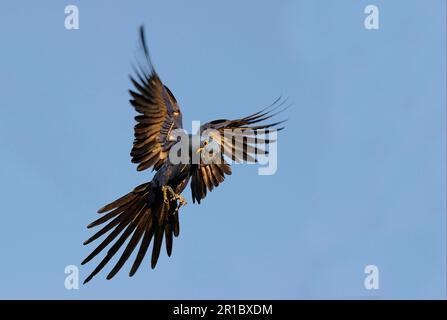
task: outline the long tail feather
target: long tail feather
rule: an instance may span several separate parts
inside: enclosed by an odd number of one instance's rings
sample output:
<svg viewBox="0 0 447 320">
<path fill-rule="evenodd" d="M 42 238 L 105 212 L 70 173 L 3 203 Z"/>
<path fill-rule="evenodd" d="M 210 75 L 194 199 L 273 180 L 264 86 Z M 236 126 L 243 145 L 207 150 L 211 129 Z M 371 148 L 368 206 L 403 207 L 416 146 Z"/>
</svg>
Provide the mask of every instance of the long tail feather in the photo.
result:
<svg viewBox="0 0 447 320">
<path fill-rule="evenodd" d="M 165 238 L 168 257 L 172 252 L 173 235 L 178 236 L 179 232 L 178 212 L 174 212 L 178 203 L 173 199 L 168 205 L 163 200 L 162 192 L 159 187 L 155 188 L 150 182 L 137 187 L 130 193 L 103 207 L 100 211 L 106 214 L 88 225 L 89 229 L 108 222 L 105 226 L 83 243 L 88 244 L 111 231 L 107 236 L 81 263 L 86 264 L 100 253 L 110 244 L 114 241 L 107 253 L 89 276 L 85 279 L 84 283 L 88 282 L 104 268 L 107 264 L 117 253 L 127 240 L 124 250 L 115 265 L 107 275 L 107 279 L 113 278 L 121 269 L 136 248 L 140 244 L 135 260 L 132 265 L 129 276 L 133 276 L 138 269 L 150 245 L 152 238 L 154 238 L 151 261 L 152 269 L 156 266 L 160 253 L 163 240 Z"/>
</svg>

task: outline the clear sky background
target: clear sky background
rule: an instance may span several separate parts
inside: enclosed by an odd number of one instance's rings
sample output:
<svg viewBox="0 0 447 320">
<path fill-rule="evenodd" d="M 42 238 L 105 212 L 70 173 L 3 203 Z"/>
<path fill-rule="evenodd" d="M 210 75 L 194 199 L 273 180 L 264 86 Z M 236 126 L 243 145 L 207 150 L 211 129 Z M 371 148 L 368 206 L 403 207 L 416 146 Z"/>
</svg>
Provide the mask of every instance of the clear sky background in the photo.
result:
<svg viewBox="0 0 447 320">
<path fill-rule="evenodd" d="M 0 298 L 54 298 L 58 299 L 117 298 L 179 299 L 218 298 L 292 299 L 297 298 L 383 299 L 388 298 L 446 298 L 446 1 L 395 1 L 364 0 L 351 1 L 194 1 L 96 1 L 3 1 L 1 6 L 0 21 L 1 58 L 0 63 L 0 215 Z M 257 176 L 257 166 L 233 166 L 234 173 L 199 206 L 190 203 L 181 210 L 181 232 L 169 259 L 163 250 L 156 270 L 151 270 L 147 258 L 134 278 L 128 278 L 129 264 L 111 281 L 105 280 L 106 271 L 78 290 L 65 290 L 65 265 L 78 265 L 94 247 L 81 245 L 92 233 L 85 226 L 94 219 L 98 208 L 153 177 L 151 172 L 137 173 L 129 155 L 133 138 L 134 112 L 128 102 L 128 78 L 137 45 L 139 24 L 144 23 L 153 61 L 163 81 L 170 87 L 183 109 L 185 129 L 190 129 L 191 121 L 244 116 L 273 101 L 279 95 L 289 96 L 294 105 L 287 113 L 289 120 L 278 144 L 278 172 L 272 176 Z M 80 6 L 80 30 L 64 29 L 64 7 L 70 3 Z M 380 30 L 365 30 L 363 9 L 370 3 L 380 8 Z M 364 268 L 371 263 L 380 269 L 380 290 L 364 289 Z M 79 270 L 83 280 L 95 266 L 101 256 Z M 189 186 L 185 195 L 191 201 Z"/>
</svg>

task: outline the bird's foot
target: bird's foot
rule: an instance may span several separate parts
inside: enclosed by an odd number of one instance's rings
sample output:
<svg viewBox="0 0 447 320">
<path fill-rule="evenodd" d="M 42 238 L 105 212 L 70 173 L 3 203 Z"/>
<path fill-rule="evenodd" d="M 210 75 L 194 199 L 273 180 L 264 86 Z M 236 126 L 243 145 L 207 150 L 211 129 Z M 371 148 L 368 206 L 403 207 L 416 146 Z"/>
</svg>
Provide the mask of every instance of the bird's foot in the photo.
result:
<svg viewBox="0 0 447 320">
<path fill-rule="evenodd" d="M 178 194 L 176 194 L 176 200 L 178 200 L 179 201 L 177 206 L 174 211 L 173 214 L 175 214 L 179 211 L 180 207 L 186 205 L 187 203 L 185 199 L 182 195 Z"/>
<path fill-rule="evenodd" d="M 162 188 L 164 203 L 165 203 L 169 205 L 170 200 L 175 193 L 171 186 L 162 186 Z M 169 197 L 168 196 L 168 191 L 171 195 L 171 198 Z"/>
<path fill-rule="evenodd" d="M 187 204 L 187 202 L 184 197 L 180 194 L 177 194 L 176 196 L 176 200 L 180 201 L 179 202 L 179 204 L 178 202 L 179 206 L 178 209 L 181 206 L 183 206 Z"/>
<path fill-rule="evenodd" d="M 162 188 L 164 201 L 169 207 L 170 201 L 175 200 L 173 201 L 178 201 L 178 205 L 175 210 L 174 213 L 178 212 L 179 208 L 182 206 L 187 204 L 187 203 L 184 197 L 180 194 L 175 193 L 171 186 L 163 186 Z M 168 192 L 170 193 L 170 197 L 168 196 Z"/>
</svg>

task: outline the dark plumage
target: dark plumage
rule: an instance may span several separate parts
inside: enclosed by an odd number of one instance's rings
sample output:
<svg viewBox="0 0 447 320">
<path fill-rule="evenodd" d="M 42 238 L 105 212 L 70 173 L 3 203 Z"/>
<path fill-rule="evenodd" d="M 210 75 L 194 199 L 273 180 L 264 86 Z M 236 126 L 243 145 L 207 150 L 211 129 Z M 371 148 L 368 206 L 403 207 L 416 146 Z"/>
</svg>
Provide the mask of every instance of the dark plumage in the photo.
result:
<svg viewBox="0 0 447 320">
<path fill-rule="evenodd" d="M 274 141 L 258 137 L 261 132 L 273 128 L 281 130 L 278 126 L 283 122 L 259 124 L 275 115 L 273 111 L 285 103 L 277 99 L 273 105 L 246 117 L 234 120 L 215 120 L 202 125 L 198 134 L 202 136 L 209 131 L 206 142 L 213 140 L 222 153 L 212 162 L 192 162 L 194 154 L 202 155 L 206 150 L 206 143 L 202 141 L 199 148 L 193 148 L 193 135 L 188 135 L 190 160 L 186 163 L 174 164 L 169 160 L 169 151 L 178 141 L 173 135 L 174 130 L 182 128 L 182 114 L 175 98 L 169 89 L 162 83 L 151 62 L 145 41 L 143 26 L 140 30 L 141 56 L 130 79 L 136 89 L 129 90 L 131 98 L 130 103 L 139 114 L 134 118 L 137 122 L 134 129 L 135 138 L 131 152 L 132 162 L 138 164 L 137 170 L 141 171 L 152 167 L 156 172 L 151 182 L 142 184 L 129 193 L 98 210 L 103 216 L 88 225 L 88 229 L 106 224 L 83 244 L 88 244 L 109 233 L 82 263 L 86 263 L 103 251 L 108 245 L 112 244 L 107 253 L 90 275 L 85 279 L 84 283 L 90 281 L 113 257 L 123 245 L 127 242 L 121 256 L 106 277 L 110 280 L 122 267 L 134 250 L 139 247 L 129 275 L 133 276 L 139 267 L 152 241 L 151 267 L 155 268 L 161 249 L 163 238 L 168 256 L 172 254 L 173 237 L 178 237 L 180 231 L 179 220 L 179 209 L 185 202 L 181 194 L 190 181 L 193 202 L 200 202 L 207 194 L 224 181 L 225 177 L 232 174 L 230 165 L 225 161 L 225 157 L 237 161 L 257 162 L 256 155 L 268 153 L 256 144 L 267 144 Z M 243 137 L 243 143 L 238 145 L 233 142 L 236 137 Z M 224 134 L 229 130 L 238 130 L 228 135 Z"/>
</svg>

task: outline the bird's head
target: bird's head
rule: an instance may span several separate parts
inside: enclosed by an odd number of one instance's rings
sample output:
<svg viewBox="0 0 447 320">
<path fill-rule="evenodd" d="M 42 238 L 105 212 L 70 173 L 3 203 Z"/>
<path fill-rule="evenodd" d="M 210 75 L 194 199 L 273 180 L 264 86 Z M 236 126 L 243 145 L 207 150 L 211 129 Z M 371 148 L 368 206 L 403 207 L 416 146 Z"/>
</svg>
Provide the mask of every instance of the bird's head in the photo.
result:
<svg viewBox="0 0 447 320">
<path fill-rule="evenodd" d="M 220 147 L 219 145 L 214 139 L 210 138 L 203 138 L 201 141 L 200 147 L 196 149 L 196 155 L 197 153 L 200 157 L 202 163 L 220 163 L 219 158 L 220 160 Z"/>
<path fill-rule="evenodd" d="M 199 148 L 197 148 L 196 153 L 200 153 L 206 150 L 206 146 L 209 145 L 209 141 L 208 139 L 205 139 L 201 140 L 201 143 Z"/>
</svg>

